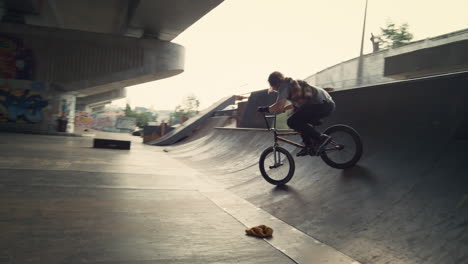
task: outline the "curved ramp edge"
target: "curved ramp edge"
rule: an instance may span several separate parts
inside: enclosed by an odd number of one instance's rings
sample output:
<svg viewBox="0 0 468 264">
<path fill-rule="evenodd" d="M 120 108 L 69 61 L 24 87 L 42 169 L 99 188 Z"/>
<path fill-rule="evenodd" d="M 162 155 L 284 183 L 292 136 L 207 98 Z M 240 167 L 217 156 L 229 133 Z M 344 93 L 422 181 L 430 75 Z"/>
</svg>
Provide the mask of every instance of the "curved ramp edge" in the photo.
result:
<svg viewBox="0 0 468 264">
<path fill-rule="evenodd" d="M 466 127 L 466 116 L 468 112 L 468 72 L 342 91 L 331 93 L 337 104 L 336 111 L 320 128 L 339 123 L 351 125 L 361 134 L 364 142 L 364 156 L 356 167 L 346 170 L 338 170 L 328 167 L 318 158 L 296 158 L 296 174 L 287 186 L 275 187 L 264 181 L 259 172 L 257 164 L 261 152 L 272 143 L 272 135 L 265 131 L 256 130 L 214 129 L 208 134 L 189 143 L 170 148 L 169 154 L 200 170 L 206 178 L 216 181 L 236 195 L 310 236 L 363 263 L 464 263 L 468 257 L 468 252 L 464 248 L 468 239 L 468 204 L 457 206 L 468 191 L 468 162 L 468 141 L 458 135 L 461 128 Z M 293 153 L 295 148 L 288 146 Z"/>
</svg>

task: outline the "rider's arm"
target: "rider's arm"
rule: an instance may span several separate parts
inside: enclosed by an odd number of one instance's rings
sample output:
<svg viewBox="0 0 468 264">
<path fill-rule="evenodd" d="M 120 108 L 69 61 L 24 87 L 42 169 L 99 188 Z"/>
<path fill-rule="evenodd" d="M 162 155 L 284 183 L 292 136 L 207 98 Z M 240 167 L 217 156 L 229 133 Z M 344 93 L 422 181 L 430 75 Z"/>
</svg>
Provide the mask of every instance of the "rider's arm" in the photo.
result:
<svg viewBox="0 0 468 264">
<path fill-rule="evenodd" d="M 295 108 L 294 107 L 292 104 L 288 104 L 290 105 L 286 105 L 284 108 L 284 111 L 290 110 Z"/>
<path fill-rule="evenodd" d="M 269 107 L 269 112 L 277 114 L 282 113 L 288 109 L 285 109 L 285 105 L 287 100 L 286 98 L 282 98 L 277 101 L 277 102 L 270 106 Z"/>
</svg>

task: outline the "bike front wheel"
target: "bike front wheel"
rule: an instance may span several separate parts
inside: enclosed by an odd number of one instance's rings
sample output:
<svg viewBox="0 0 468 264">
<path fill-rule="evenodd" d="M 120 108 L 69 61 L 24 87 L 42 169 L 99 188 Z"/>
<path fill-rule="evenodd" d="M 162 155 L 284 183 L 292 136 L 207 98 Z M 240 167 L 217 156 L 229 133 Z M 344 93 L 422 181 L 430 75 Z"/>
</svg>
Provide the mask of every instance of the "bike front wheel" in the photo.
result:
<svg viewBox="0 0 468 264">
<path fill-rule="evenodd" d="M 344 125 L 337 125 L 329 127 L 323 133 L 328 135 L 332 137 L 331 141 L 325 148 L 320 155 L 320 156 L 325 163 L 334 168 L 340 169 L 344 169 L 349 168 L 353 166 L 359 161 L 361 157 L 363 152 L 363 148 L 361 138 L 359 134 L 352 128 L 348 126 Z"/>
<path fill-rule="evenodd" d="M 277 146 L 278 147 L 270 147 L 263 151 L 260 157 L 259 163 L 260 171 L 265 180 L 270 183 L 274 185 L 283 185 L 290 181 L 294 174 L 295 169 L 295 165 L 294 160 L 291 154 L 285 149 Z"/>
</svg>

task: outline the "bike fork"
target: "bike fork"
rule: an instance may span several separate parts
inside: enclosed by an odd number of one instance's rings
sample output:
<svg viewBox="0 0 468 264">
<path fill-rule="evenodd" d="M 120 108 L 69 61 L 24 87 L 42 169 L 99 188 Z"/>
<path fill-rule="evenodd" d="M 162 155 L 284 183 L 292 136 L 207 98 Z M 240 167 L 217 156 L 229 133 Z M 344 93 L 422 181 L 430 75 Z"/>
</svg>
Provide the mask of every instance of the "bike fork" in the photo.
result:
<svg viewBox="0 0 468 264">
<path fill-rule="evenodd" d="M 276 146 L 276 143 L 273 147 L 274 163 L 275 167 L 276 166 L 280 163 L 280 158 L 279 154 L 280 156 L 279 152 L 276 151 L 277 144 Z"/>
</svg>

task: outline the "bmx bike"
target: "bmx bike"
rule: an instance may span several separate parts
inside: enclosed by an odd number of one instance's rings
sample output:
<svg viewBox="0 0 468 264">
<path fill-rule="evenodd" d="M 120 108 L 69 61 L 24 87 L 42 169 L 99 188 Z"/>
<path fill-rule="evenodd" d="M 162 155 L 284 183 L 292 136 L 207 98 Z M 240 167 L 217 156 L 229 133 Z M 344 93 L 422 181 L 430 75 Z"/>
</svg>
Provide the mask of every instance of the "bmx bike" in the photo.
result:
<svg viewBox="0 0 468 264">
<path fill-rule="evenodd" d="M 289 140 L 283 137 L 289 136 L 300 135 L 300 132 L 279 132 L 276 127 L 276 115 L 272 115 L 264 114 L 264 118 L 266 123 L 267 129 L 273 133 L 274 139 L 274 144 L 263 151 L 260 157 L 259 164 L 260 171 L 264 179 L 268 182 L 274 185 L 283 185 L 290 181 L 294 174 L 295 170 L 295 162 L 293 157 L 289 151 L 280 146 L 278 142 L 283 142 L 303 149 L 305 146 L 296 142 Z M 323 148 L 316 153 L 315 156 L 320 156 L 323 161 L 330 166 L 337 169 L 345 169 L 354 166 L 361 158 L 363 150 L 362 142 L 360 136 L 352 127 L 346 125 L 338 124 L 327 128 L 322 132 L 332 138 L 330 142 Z M 268 118 L 272 120 L 273 126 L 268 122 Z M 318 126 L 320 122 L 311 125 Z"/>
</svg>

